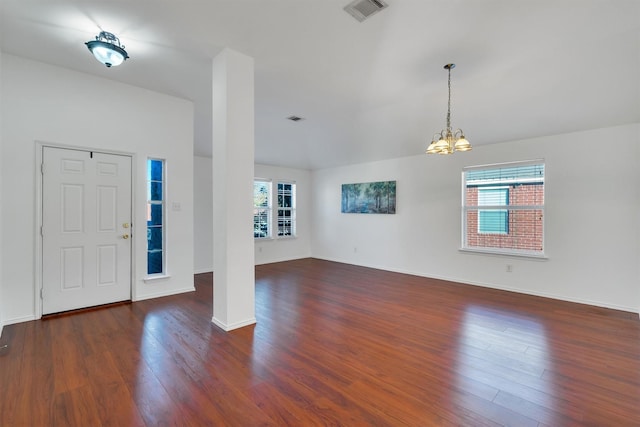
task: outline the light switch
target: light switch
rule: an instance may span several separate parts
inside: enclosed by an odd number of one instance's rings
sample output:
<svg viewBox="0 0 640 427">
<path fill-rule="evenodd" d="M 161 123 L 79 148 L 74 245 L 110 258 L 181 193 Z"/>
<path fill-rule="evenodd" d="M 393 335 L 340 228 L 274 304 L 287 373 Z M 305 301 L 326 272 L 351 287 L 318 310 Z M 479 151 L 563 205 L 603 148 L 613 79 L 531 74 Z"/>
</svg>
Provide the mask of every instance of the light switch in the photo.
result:
<svg viewBox="0 0 640 427">
<path fill-rule="evenodd" d="M 172 202 L 172 210 L 175 211 L 181 211 L 181 206 L 180 202 Z"/>
</svg>

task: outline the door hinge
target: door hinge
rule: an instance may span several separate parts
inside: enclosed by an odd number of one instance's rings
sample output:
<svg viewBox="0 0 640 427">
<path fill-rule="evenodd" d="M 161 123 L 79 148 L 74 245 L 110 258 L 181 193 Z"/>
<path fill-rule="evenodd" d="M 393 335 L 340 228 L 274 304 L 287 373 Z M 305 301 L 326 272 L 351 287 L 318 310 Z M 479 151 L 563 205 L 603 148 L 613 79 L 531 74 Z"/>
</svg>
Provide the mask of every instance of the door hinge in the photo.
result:
<svg viewBox="0 0 640 427">
<path fill-rule="evenodd" d="M 40 235 L 43 237 L 44 236 L 43 231 L 43 226 L 40 226 Z"/>
<path fill-rule="evenodd" d="M 41 288 L 40 291 L 40 297 L 43 301 L 44 298 L 43 297 L 43 288 Z"/>
<path fill-rule="evenodd" d="M 45 163 L 43 163 L 45 162 L 41 163 L 41 174 L 44 174 L 45 172 Z"/>
</svg>

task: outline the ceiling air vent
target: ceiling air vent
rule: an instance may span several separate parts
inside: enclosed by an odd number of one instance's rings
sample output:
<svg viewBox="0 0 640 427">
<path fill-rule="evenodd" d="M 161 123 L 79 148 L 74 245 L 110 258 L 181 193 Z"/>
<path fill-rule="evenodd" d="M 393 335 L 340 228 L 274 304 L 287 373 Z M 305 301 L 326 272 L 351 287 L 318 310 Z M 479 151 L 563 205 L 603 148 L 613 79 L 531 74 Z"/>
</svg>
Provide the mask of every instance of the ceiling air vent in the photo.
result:
<svg viewBox="0 0 640 427">
<path fill-rule="evenodd" d="M 361 22 L 367 19 L 376 13 L 388 6 L 387 4 L 380 0 L 356 0 L 344 7 L 344 10 L 354 17 L 357 21 Z"/>
</svg>

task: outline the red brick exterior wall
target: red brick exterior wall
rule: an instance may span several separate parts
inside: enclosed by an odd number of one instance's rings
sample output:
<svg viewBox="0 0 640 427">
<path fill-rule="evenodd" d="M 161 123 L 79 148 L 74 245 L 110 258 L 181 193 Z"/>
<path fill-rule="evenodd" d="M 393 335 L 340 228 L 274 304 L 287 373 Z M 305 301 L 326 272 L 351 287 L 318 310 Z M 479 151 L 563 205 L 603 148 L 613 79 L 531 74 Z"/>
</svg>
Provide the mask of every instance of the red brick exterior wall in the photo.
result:
<svg viewBox="0 0 640 427">
<path fill-rule="evenodd" d="M 543 210 L 508 210 L 509 230 L 508 234 L 498 234 L 478 233 L 478 212 L 470 209 L 467 213 L 467 247 L 500 248 L 533 251 L 542 251 L 543 239 Z M 544 205 L 544 184 L 521 184 L 509 186 L 509 205 Z M 466 206 L 478 206 L 478 187 L 468 187 L 466 193 Z"/>
</svg>

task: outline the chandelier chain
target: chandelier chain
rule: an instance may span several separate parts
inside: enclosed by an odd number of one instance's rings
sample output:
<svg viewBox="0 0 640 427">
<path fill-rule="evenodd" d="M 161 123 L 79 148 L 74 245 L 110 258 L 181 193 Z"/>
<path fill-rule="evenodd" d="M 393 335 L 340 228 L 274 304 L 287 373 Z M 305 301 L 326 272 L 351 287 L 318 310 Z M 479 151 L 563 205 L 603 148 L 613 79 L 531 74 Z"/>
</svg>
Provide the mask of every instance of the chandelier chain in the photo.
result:
<svg viewBox="0 0 640 427">
<path fill-rule="evenodd" d="M 448 107 L 446 124 L 446 128 L 447 132 L 451 132 L 451 78 L 451 69 L 449 66 L 448 71 Z"/>
<path fill-rule="evenodd" d="M 446 121 L 446 128 L 439 133 L 434 134 L 431 142 L 426 151 L 427 154 L 452 154 L 457 151 L 468 151 L 472 149 L 471 145 L 466 139 L 462 129 L 456 129 L 454 132 L 451 126 L 451 69 L 455 67 L 455 63 L 449 63 L 443 67 L 448 70 L 448 99 Z"/>
</svg>

